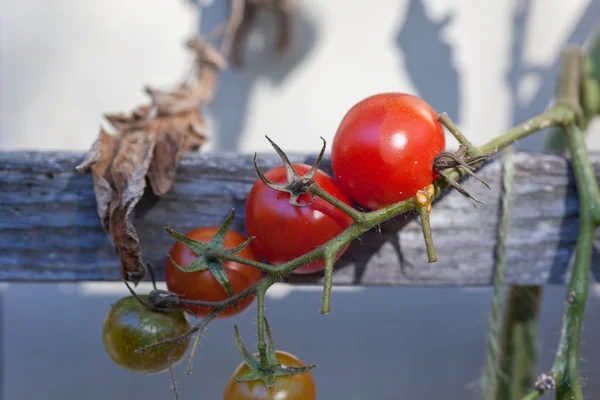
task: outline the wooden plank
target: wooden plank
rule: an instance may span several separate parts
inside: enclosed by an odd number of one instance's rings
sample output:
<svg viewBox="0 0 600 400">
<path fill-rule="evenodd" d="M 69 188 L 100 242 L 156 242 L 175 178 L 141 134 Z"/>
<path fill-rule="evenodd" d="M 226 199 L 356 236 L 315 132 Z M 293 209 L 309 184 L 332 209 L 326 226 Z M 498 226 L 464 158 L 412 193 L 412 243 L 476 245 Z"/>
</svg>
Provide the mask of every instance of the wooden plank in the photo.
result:
<svg viewBox="0 0 600 400">
<path fill-rule="evenodd" d="M 78 153 L 0 152 L 0 281 L 70 281 L 119 279 L 118 260 L 109 240 L 100 227 L 90 177 L 73 171 L 84 155 Z M 336 284 L 389 285 L 489 285 L 492 273 L 500 191 L 500 162 L 492 161 L 479 172 L 492 188 L 491 192 L 472 179 L 465 184 L 472 194 L 487 203 L 476 210 L 456 192 L 451 192 L 435 204 L 431 219 L 439 262 L 428 264 L 418 221 L 411 217 L 399 217 L 366 234 L 354 243 L 337 266 L 334 280 Z M 508 256 L 508 282 L 521 284 L 564 283 L 577 235 L 578 221 L 578 203 L 573 177 L 566 159 L 553 155 L 516 154 L 516 173 Z M 168 194 L 160 199 L 145 197 L 138 207 L 135 222 L 142 244 L 145 259 L 157 266 L 159 278 L 163 276 L 162 267 L 166 254 L 173 242 L 163 229 L 167 225 L 183 233 L 195 226 L 219 224 L 232 207 L 237 211 L 235 227 L 243 231 L 243 208 L 246 195 L 256 178 L 251 155 L 198 153 L 185 155 L 179 167 L 176 184 Z M 280 163 L 275 154 L 259 154 L 260 166 L 265 170 Z M 318 276 L 294 277 L 289 280 L 298 283 L 313 283 L 321 280 Z M 600 275 L 600 256 L 595 251 L 592 270 L 597 280 Z M 314 155 L 290 155 L 293 162 L 313 162 Z M 600 154 L 591 154 L 596 170 L 600 173 Z M 323 168 L 329 170 L 328 159 Z"/>
</svg>

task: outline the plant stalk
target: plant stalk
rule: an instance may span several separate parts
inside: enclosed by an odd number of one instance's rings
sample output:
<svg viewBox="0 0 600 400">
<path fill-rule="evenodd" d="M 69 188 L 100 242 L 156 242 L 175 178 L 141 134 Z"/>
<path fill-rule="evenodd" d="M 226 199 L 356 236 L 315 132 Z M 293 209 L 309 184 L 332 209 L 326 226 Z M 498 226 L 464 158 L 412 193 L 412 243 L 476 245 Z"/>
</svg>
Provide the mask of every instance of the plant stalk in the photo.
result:
<svg viewBox="0 0 600 400">
<path fill-rule="evenodd" d="M 553 370 L 557 384 L 557 400 L 579 400 L 583 399 L 579 377 L 579 351 L 582 326 L 588 291 L 588 278 L 595 232 L 600 223 L 600 194 L 593 169 L 585 143 L 584 135 L 576 123 L 572 122 L 563 126 L 567 135 L 580 202 L 580 222 L 579 233 L 575 253 L 575 259 L 571 278 L 567 291 L 567 305 L 556 358 L 553 366 Z"/>
</svg>

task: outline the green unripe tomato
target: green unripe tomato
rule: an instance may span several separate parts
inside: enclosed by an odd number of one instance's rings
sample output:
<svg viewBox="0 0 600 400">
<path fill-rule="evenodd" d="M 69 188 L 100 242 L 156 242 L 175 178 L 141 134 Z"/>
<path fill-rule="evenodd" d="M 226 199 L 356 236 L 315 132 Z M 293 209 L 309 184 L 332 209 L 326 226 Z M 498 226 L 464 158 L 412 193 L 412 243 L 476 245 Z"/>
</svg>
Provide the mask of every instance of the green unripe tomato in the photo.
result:
<svg viewBox="0 0 600 400">
<path fill-rule="evenodd" d="M 115 363 L 122 367 L 132 371 L 148 374 L 164 371 L 169 368 L 169 355 L 172 350 L 171 359 L 172 366 L 185 355 L 190 341 L 189 337 L 179 343 L 168 343 L 153 347 L 138 353 L 134 352 L 140 348 L 166 339 L 175 338 L 187 332 L 191 328 L 184 312 L 162 312 L 149 309 L 132 296 L 128 296 L 121 299 L 112 306 L 105 318 L 103 325 L 103 341 L 106 352 Z M 147 301 L 148 296 L 139 296 L 142 300 Z"/>
</svg>

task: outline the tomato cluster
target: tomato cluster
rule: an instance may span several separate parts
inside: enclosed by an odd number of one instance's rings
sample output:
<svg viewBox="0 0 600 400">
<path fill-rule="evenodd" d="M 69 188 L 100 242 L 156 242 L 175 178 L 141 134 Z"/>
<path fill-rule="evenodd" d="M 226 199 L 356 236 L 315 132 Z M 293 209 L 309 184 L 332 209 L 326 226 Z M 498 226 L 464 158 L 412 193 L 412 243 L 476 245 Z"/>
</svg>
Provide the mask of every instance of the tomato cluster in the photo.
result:
<svg viewBox="0 0 600 400">
<path fill-rule="evenodd" d="M 320 169 L 312 178 L 315 183 L 331 195 L 349 206 L 353 201 L 368 209 L 375 209 L 413 197 L 438 177 L 433 165 L 434 158 L 445 149 L 444 131 L 435 111 L 424 101 L 412 95 L 401 93 L 382 93 L 364 99 L 353 106 L 343 118 L 333 141 L 331 161 L 335 179 Z M 279 166 L 270 170 L 254 183 L 247 197 L 245 208 L 245 227 L 248 235 L 255 238 L 240 256 L 253 260 L 264 259 L 273 264 L 283 264 L 319 247 L 342 232 L 352 224 L 352 219 L 338 208 L 318 197 L 305 193 L 298 196 L 297 205 L 291 204 L 289 192 L 276 190 L 266 184 L 265 179 L 275 184 L 291 183 L 286 166 Z M 178 265 L 189 264 L 197 256 L 181 243 L 175 243 L 166 262 L 166 281 L 169 290 L 193 300 L 218 301 L 228 298 L 225 292 L 208 270 L 191 273 L 180 272 L 173 264 L 174 260 Z M 260 279 L 260 273 L 254 268 L 227 261 L 225 267 L 235 293 L 244 290 Z M 185 236 L 207 242 L 216 231 L 216 226 L 191 230 Z M 320 259 L 294 270 L 299 274 L 319 272 L 324 269 L 324 261 Z M 232 316 L 246 309 L 251 301 L 247 298 L 224 311 L 221 316 Z M 225 246 L 236 247 L 247 238 L 232 230 Z M 289 164 L 299 176 L 304 176 L 311 168 L 308 164 Z M 197 316 L 206 316 L 211 310 L 205 307 L 189 307 Z"/>
<path fill-rule="evenodd" d="M 291 164 L 274 143 L 275 148 L 282 157 L 284 165 L 260 174 L 247 196 L 244 218 L 246 233 L 254 239 L 245 245 L 248 237 L 227 227 L 201 227 L 187 232 L 185 236 L 212 249 L 235 249 L 237 257 L 257 262 L 262 259 L 274 265 L 284 264 L 318 248 L 341 233 L 354 222 L 346 212 L 331 204 L 332 199 L 351 208 L 354 202 L 364 208 L 373 210 L 414 197 L 437 178 L 433 162 L 445 148 L 444 130 L 434 110 L 425 102 L 417 97 L 402 93 L 382 93 L 364 99 L 353 106 L 343 118 L 333 141 L 331 163 L 335 178 L 306 164 Z M 203 254 L 203 265 L 213 265 L 191 271 L 180 267 L 196 263 L 200 256 L 179 240 L 171 249 L 165 265 L 165 278 L 168 290 L 183 299 L 207 302 L 218 302 L 247 289 L 262 278 L 262 271 L 250 265 L 222 259 L 218 252 Z M 143 358 L 131 350 L 133 345 L 145 345 L 148 340 L 177 334 L 188 323 L 180 314 L 173 314 L 168 322 L 165 315 L 134 304 L 129 299 L 126 307 L 116 307 L 107 318 L 104 337 L 108 352 L 118 364 L 134 370 L 152 372 L 164 369 L 168 361 L 158 349 L 156 359 L 150 354 Z M 274 387 L 266 388 L 262 381 L 240 382 L 232 378 L 225 390 L 225 399 L 316 399 L 314 382 L 310 372 L 297 375 L 277 377 Z M 219 318 L 234 316 L 247 309 L 254 300 L 254 296 L 248 296 L 220 312 Z M 125 310 L 132 311 L 139 326 L 154 324 L 153 335 L 145 336 L 140 331 L 126 325 L 130 320 L 120 316 Z M 324 261 L 319 259 L 296 269 L 294 273 L 302 274 L 319 272 L 325 268 Z M 296 357 L 288 353 L 277 352 L 277 362 L 292 366 L 303 365 Z M 199 317 L 206 317 L 214 310 L 210 307 L 190 305 L 185 310 Z M 314 183 L 331 197 L 328 201 L 307 191 Z M 180 343 L 171 359 L 179 359 L 187 347 L 187 341 Z M 233 377 L 243 375 L 249 367 L 242 362 Z M 165 323 L 178 331 L 161 330 Z M 338 257 L 347 249 L 343 248 Z"/>
<path fill-rule="evenodd" d="M 413 197 L 437 178 L 433 160 L 445 149 L 444 131 L 434 110 L 425 102 L 417 97 L 402 93 L 382 93 L 364 99 L 353 106 L 343 118 L 333 141 L 331 161 L 335 179 L 320 169 L 311 177 L 318 186 L 343 203 L 352 206 L 354 202 L 367 209 L 377 209 Z M 239 256 L 252 260 L 264 259 L 274 265 L 284 264 L 317 248 L 341 233 L 354 222 L 348 215 L 322 198 L 304 192 L 292 199 L 294 179 L 290 175 L 290 166 L 298 179 L 310 172 L 311 166 L 303 164 L 289 164 L 273 168 L 257 179 L 249 192 L 245 206 L 244 220 L 247 235 L 254 238 Z M 220 301 L 228 297 L 225 291 L 208 270 L 190 273 L 180 271 L 173 263 L 186 266 L 198 256 L 179 242 L 171 248 L 165 269 L 167 288 L 189 300 Z M 296 376 L 278 377 L 274 388 L 265 388 L 262 381 L 238 382 L 232 378 L 226 388 L 225 399 L 269 399 L 280 398 L 315 399 L 314 381 L 310 372 Z M 253 267 L 229 261 L 224 261 L 225 270 L 235 294 L 245 290 L 261 278 L 261 272 Z M 192 230 L 186 236 L 204 242 L 210 241 L 218 227 L 206 227 Z M 245 310 L 254 298 L 246 297 L 223 311 L 219 317 L 233 316 Z M 315 273 L 324 269 L 324 260 L 318 259 L 293 271 L 298 274 Z M 248 238 L 235 231 L 228 231 L 224 245 L 227 249 L 238 246 Z M 301 365 L 295 356 L 278 352 L 276 357 L 291 365 Z M 204 317 L 211 312 L 211 308 L 194 306 L 187 309 L 198 316 Z M 241 375 L 248 366 L 242 362 L 233 376 Z M 277 190 L 272 186 L 284 187 L 288 184 L 288 190 Z M 343 255 L 345 248 L 337 254 Z"/>
</svg>

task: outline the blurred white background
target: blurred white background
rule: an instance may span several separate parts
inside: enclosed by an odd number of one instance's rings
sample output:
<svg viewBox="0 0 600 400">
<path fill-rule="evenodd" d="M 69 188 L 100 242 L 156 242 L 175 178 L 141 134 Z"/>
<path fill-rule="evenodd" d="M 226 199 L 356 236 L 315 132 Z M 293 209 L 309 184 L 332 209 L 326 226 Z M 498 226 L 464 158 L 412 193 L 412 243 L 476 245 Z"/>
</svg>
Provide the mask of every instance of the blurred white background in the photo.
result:
<svg viewBox="0 0 600 400">
<path fill-rule="evenodd" d="M 408 91 L 422 96 L 439 111 L 446 111 L 478 145 L 485 142 L 509 127 L 544 110 L 551 101 L 560 52 L 566 43 L 583 44 L 600 16 L 599 0 L 512 0 L 492 3 L 475 0 L 418 0 L 365 2 L 360 0 L 296 1 L 296 41 L 291 53 L 279 59 L 270 56 L 272 24 L 268 16 L 261 18 L 261 27 L 250 37 L 245 69 L 222 73 L 217 98 L 208 111 L 213 138 L 205 151 L 272 151 L 264 137 L 266 133 L 286 150 L 314 152 L 320 147 L 319 135 L 331 142 L 340 119 L 352 104 L 368 95 L 383 91 Z M 192 33 L 208 31 L 227 17 L 226 1 L 198 1 L 210 7 L 199 13 L 198 4 L 181 0 L 103 0 L 23 0 L 0 4 L 0 149 L 86 150 L 97 135 L 102 113 L 127 111 L 147 100 L 140 89 L 147 84 L 169 88 L 184 77 L 192 60 L 182 44 Z M 477 398 L 476 383 L 481 371 L 490 294 L 488 289 L 339 289 L 334 295 L 333 314 L 325 317 L 318 314 L 319 293 L 309 288 L 291 291 L 280 285 L 270 300 L 268 311 L 278 345 L 322 366 L 315 372 L 321 399 L 454 399 Z M 170 398 L 168 376 L 142 377 L 117 369 L 103 352 L 99 328 L 110 303 L 126 293 L 120 284 L 9 285 L 4 287 L 2 315 L 3 361 L 0 382 L 3 399 L 44 399 Z M 234 346 L 232 320 L 213 324 L 200 351 L 193 378 L 178 373 L 183 399 L 219 399 L 226 379 L 240 360 Z M 584 340 L 583 375 L 588 378 L 586 388 L 589 398 L 600 397 L 600 382 L 593 379 L 600 366 L 597 335 L 600 300 L 594 291 L 590 303 Z M 563 287 L 549 288 L 543 305 L 540 372 L 551 363 L 563 308 Z M 249 345 L 254 341 L 253 313 L 245 313 L 238 321 Z M 540 150 L 540 136 L 520 143 L 521 150 Z M 594 149 L 600 149 L 600 134 L 589 138 Z"/>
</svg>

